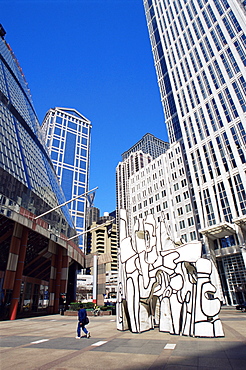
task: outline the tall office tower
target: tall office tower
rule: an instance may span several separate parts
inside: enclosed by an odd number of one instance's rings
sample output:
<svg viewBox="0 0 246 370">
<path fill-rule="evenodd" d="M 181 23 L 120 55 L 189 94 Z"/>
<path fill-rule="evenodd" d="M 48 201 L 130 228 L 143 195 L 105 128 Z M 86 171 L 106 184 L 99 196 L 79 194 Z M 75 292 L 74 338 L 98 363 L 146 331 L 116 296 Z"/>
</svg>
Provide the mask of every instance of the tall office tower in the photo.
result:
<svg viewBox="0 0 246 370">
<path fill-rule="evenodd" d="M 199 219 L 198 238 L 203 239 L 207 250 L 207 254 L 217 262 L 225 296 L 229 304 L 246 299 L 245 247 L 246 231 L 246 195 L 245 191 L 246 177 L 246 101 L 245 97 L 246 89 L 245 73 L 246 59 L 246 13 L 244 3 L 236 0 L 143 0 L 160 91 L 171 148 L 176 142 L 180 142 L 186 175 L 192 197 L 192 205 L 196 205 Z M 173 167 L 173 175 L 177 171 Z"/>
<path fill-rule="evenodd" d="M 88 191 L 89 169 L 90 147 L 91 125 L 90 121 L 81 114 L 76 109 L 58 108 L 54 108 L 47 112 L 43 122 L 42 127 L 46 140 L 47 147 L 64 193 L 67 200 L 70 200 Z M 79 234 L 85 230 L 85 220 L 87 201 L 85 197 L 82 197 L 68 204 L 69 209 L 77 231 Z M 79 246 L 84 251 L 84 239 L 81 235 L 79 238 Z"/>
<path fill-rule="evenodd" d="M 166 152 L 167 149 L 169 149 L 170 145 L 168 142 L 164 142 L 163 140 L 159 139 L 153 135 L 149 133 L 147 133 L 135 144 L 128 150 L 123 153 L 122 156 L 122 161 L 123 161 L 129 157 L 131 153 L 138 151 L 141 151 L 146 154 L 149 154 L 153 159 Z"/>
</svg>

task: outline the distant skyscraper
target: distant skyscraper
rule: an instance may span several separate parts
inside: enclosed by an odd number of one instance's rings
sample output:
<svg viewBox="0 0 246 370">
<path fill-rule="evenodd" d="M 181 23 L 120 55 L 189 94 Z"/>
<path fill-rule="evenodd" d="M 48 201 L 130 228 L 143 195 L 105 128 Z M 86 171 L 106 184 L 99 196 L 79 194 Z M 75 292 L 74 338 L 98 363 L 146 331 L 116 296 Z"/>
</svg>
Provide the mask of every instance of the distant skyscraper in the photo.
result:
<svg viewBox="0 0 246 370">
<path fill-rule="evenodd" d="M 117 247 L 116 230 L 116 226 L 115 217 L 108 213 L 104 213 L 104 216 L 99 217 L 98 219 L 93 221 L 88 229 L 89 231 L 87 235 L 88 236 L 87 241 L 87 253 L 95 253 L 99 255 L 105 254 L 107 258 L 111 257 L 112 259 L 111 261 L 106 263 L 105 267 L 105 271 L 112 271 L 117 272 Z"/>
<path fill-rule="evenodd" d="M 100 212 L 99 208 L 97 208 L 93 206 L 92 206 L 87 209 L 87 213 L 86 226 L 87 228 L 90 227 L 93 222 L 97 222 L 100 216 Z"/>
<path fill-rule="evenodd" d="M 90 148 L 91 122 L 75 109 L 65 108 L 55 108 L 49 110 L 46 115 L 43 122 L 42 127 L 45 136 L 46 142 L 51 158 L 67 200 L 69 200 L 88 191 L 89 169 Z M 86 198 L 82 197 L 68 204 L 72 218 L 78 233 L 83 232 L 85 228 Z M 80 235 L 79 240 L 80 249 L 84 250 L 84 238 Z"/>
<path fill-rule="evenodd" d="M 166 150 L 170 147 L 169 143 L 157 138 L 153 135 L 149 133 L 147 133 L 135 144 L 128 150 L 123 153 L 122 155 L 122 159 L 123 161 L 128 158 L 130 154 L 137 151 L 141 151 L 146 154 L 149 154 L 153 159 L 166 152 Z"/>
<path fill-rule="evenodd" d="M 196 220 L 197 238 L 202 239 L 210 257 L 217 261 L 225 296 L 229 304 L 246 299 L 245 247 L 246 235 L 245 229 L 246 221 L 246 195 L 245 191 L 246 177 L 246 82 L 245 77 L 246 55 L 246 16 L 245 5 L 243 1 L 212 0 L 186 0 L 160 1 L 144 0 L 144 5 L 157 75 L 170 143 L 169 161 L 171 165 L 170 178 L 174 193 L 170 210 L 174 207 L 176 226 L 188 231 L 187 220 L 183 219 L 185 208 L 175 204 L 185 196 L 178 188 L 182 190 L 177 163 L 172 158 L 179 146 L 184 163 L 183 168 L 189 188 L 189 195 Z M 176 197 L 175 190 L 180 192 Z M 179 218 L 184 221 L 179 224 Z"/>
</svg>

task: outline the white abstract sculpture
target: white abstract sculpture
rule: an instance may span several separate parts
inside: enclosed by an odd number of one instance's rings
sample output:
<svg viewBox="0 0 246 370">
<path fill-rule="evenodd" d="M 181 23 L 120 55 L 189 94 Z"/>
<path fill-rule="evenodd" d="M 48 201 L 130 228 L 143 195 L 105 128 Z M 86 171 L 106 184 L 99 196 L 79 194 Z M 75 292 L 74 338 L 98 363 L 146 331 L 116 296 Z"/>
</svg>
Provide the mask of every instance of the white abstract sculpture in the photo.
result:
<svg viewBox="0 0 246 370">
<path fill-rule="evenodd" d="M 201 242 L 195 241 L 190 243 L 178 245 L 173 242 L 168 235 L 164 220 L 156 223 L 153 215 L 148 215 L 145 220 L 141 219 L 135 224 L 133 233 L 131 237 L 127 235 L 127 217 L 125 209 L 120 211 L 120 242 L 119 265 L 118 297 L 117 304 L 117 327 L 120 331 L 129 329 L 136 334 L 159 326 L 159 330 L 173 334 L 206 337 L 217 337 L 224 336 L 222 326 L 218 316 L 221 304 L 220 290 L 215 286 L 219 280 L 215 266 L 208 260 L 201 257 Z"/>
</svg>

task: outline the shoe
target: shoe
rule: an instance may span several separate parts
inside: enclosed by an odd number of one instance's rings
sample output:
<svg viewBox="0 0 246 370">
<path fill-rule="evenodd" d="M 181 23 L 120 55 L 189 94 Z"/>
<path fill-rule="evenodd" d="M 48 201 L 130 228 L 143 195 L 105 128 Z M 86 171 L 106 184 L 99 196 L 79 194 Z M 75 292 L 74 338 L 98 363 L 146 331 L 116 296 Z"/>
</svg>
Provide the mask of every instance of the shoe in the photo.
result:
<svg viewBox="0 0 246 370">
<path fill-rule="evenodd" d="M 88 332 L 86 336 L 88 337 L 86 338 L 90 338 L 90 332 Z"/>
<path fill-rule="evenodd" d="M 76 336 L 75 339 L 80 339 L 82 337 Z"/>
</svg>

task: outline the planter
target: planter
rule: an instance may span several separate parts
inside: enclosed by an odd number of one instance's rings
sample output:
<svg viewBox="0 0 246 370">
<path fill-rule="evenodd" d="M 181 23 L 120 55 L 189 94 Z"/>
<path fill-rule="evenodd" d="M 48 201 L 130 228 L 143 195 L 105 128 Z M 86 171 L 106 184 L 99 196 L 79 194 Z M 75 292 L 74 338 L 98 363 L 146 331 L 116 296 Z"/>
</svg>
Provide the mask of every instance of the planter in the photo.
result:
<svg viewBox="0 0 246 370">
<path fill-rule="evenodd" d="M 78 315 L 78 311 L 74 311 L 68 310 L 64 312 L 64 315 L 67 316 L 76 316 Z M 112 315 L 112 311 L 110 310 L 106 310 L 108 311 L 100 311 L 99 317 L 100 316 L 105 316 Z M 91 311 L 87 310 L 87 316 L 94 316 L 94 315 L 93 311 Z"/>
</svg>

